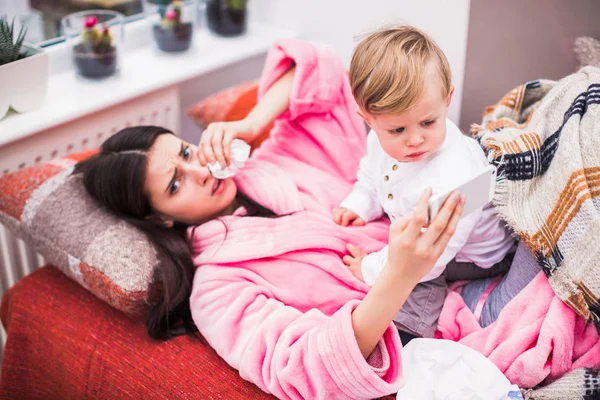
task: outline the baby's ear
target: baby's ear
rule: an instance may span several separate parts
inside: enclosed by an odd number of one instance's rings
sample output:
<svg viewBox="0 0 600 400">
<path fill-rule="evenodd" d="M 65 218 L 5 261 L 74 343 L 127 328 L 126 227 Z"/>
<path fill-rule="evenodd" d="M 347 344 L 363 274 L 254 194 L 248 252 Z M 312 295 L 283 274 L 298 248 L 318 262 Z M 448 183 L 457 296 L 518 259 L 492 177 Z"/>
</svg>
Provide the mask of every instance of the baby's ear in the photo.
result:
<svg viewBox="0 0 600 400">
<path fill-rule="evenodd" d="M 371 127 L 372 126 L 371 121 L 371 116 L 359 107 L 357 107 L 356 111 L 359 116 Z"/>
<path fill-rule="evenodd" d="M 446 100 L 447 106 L 449 107 L 455 90 L 454 86 L 453 84 Z"/>
</svg>

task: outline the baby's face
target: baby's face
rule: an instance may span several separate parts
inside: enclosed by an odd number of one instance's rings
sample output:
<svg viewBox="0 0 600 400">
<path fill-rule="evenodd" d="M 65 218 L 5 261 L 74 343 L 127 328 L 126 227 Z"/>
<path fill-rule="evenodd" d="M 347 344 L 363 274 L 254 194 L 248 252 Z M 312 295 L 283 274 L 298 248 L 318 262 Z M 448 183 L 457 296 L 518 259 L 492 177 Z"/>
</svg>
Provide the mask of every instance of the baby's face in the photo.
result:
<svg viewBox="0 0 600 400">
<path fill-rule="evenodd" d="M 446 119 L 451 98 L 452 91 L 447 98 L 442 98 L 442 91 L 438 84 L 432 83 L 426 85 L 420 100 L 415 106 L 404 112 L 396 114 L 363 115 L 366 121 L 375 132 L 384 151 L 391 157 L 401 162 L 416 162 L 422 160 L 440 149 L 446 136 Z"/>
</svg>

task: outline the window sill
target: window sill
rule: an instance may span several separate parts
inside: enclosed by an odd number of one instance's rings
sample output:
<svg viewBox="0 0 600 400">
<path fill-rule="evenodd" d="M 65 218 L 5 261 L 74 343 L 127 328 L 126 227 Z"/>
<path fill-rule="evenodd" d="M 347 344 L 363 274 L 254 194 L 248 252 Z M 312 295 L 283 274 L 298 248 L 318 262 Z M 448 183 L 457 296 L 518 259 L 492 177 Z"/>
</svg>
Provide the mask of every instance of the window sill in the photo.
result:
<svg viewBox="0 0 600 400">
<path fill-rule="evenodd" d="M 85 116 L 149 93 L 181 83 L 185 81 L 263 53 L 277 40 L 297 36 L 296 32 L 251 23 L 245 35 L 233 38 L 223 38 L 215 36 L 203 29 L 196 31 L 192 48 L 183 53 L 168 54 L 157 51 L 152 43 L 146 43 L 135 48 L 125 48 L 119 73 L 112 77 L 98 81 L 87 80 L 78 76 L 70 65 L 63 62 L 70 57 L 66 51 L 66 44 L 60 44 L 47 48 L 50 53 L 51 71 L 47 96 L 44 104 L 40 109 L 23 114 L 9 113 L 0 123 L 0 147 L 32 135 L 36 133 Z"/>
</svg>

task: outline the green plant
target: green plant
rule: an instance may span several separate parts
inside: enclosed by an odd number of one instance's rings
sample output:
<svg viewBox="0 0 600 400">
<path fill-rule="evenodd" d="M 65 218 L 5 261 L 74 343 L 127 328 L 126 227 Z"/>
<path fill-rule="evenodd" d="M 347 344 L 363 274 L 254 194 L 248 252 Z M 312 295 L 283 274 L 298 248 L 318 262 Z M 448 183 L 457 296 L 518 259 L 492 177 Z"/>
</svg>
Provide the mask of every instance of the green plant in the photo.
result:
<svg viewBox="0 0 600 400">
<path fill-rule="evenodd" d="M 166 11 L 161 21 L 161 25 L 163 29 L 174 29 L 178 27 L 181 23 L 181 16 L 182 12 L 181 7 L 181 3 L 179 0 L 175 0 Z"/>
<path fill-rule="evenodd" d="M 14 39 L 14 17 L 10 25 L 6 16 L 2 16 L 0 19 L 0 66 L 18 60 L 26 56 L 21 51 L 26 32 L 26 28 L 22 26 L 16 39 Z"/>
<path fill-rule="evenodd" d="M 90 16 L 84 22 L 84 28 L 81 33 L 81 43 L 85 49 L 86 49 L 90 52 L 103 53 L 111 52 L 113 48 L 111 35 L 108 27 L 104 26 L 101 31 L 97 26 L 98 21 L 95 16 Z"/>
<path fill-rule="evenodd" d="M 158 6 L 158 12 L 162 20 L 165 18 L 165 14 L 167 10 L 169 5 L 171 4 L 173 0 L 148 0 L 148 3 L 151 4 Z"/>
<path fill-rule="evenodd" d="M 243 10 L 246 6 L 247 0 L 225 0 L 225 3 L 228 9 L 233 10 L 239 11 Z"/>
</svg>

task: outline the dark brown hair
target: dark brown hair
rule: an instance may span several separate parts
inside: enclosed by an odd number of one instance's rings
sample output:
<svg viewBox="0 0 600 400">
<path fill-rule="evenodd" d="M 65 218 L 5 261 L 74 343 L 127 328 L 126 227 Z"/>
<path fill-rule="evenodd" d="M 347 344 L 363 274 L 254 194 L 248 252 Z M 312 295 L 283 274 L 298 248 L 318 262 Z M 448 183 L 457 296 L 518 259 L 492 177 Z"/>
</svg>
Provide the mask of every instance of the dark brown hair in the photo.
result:
<svg viewBox="0 0 600 400">
<path fill-rule="evenodd" d="M 86 191 L 96 200 L 110 211 L 145 233 L 156 247 L 159 263 L 155 271 L 153 285 L 157 290 L 156 300 L 150 308 L 146 323 L 147 332 L 152 338 L 167 339 L 181 334 L 197 332 L 197 328 L 192 319 L 189 301 L 195 267 L 192 262 L 190 251 L 186 238 L 186 225 L 177 222 L 173 228 L 168 228 L 159 220 L 152 218 L 153 210 L 144 187 L 148 161 L 147 153 L 159 136 L 165 134 L 173 134 L 169 130 L 154 126 L 138 126 L 123 129 L 105 141 L 102 145 L 99 153 L 77 164 L 74 173 L 81 173 Z M 238 192 L 237 199 L 239 204 L 247 208 L 248 215 L 269 217 L 276 216 L 272 211 L 260 205 Z"/>
</svg>

